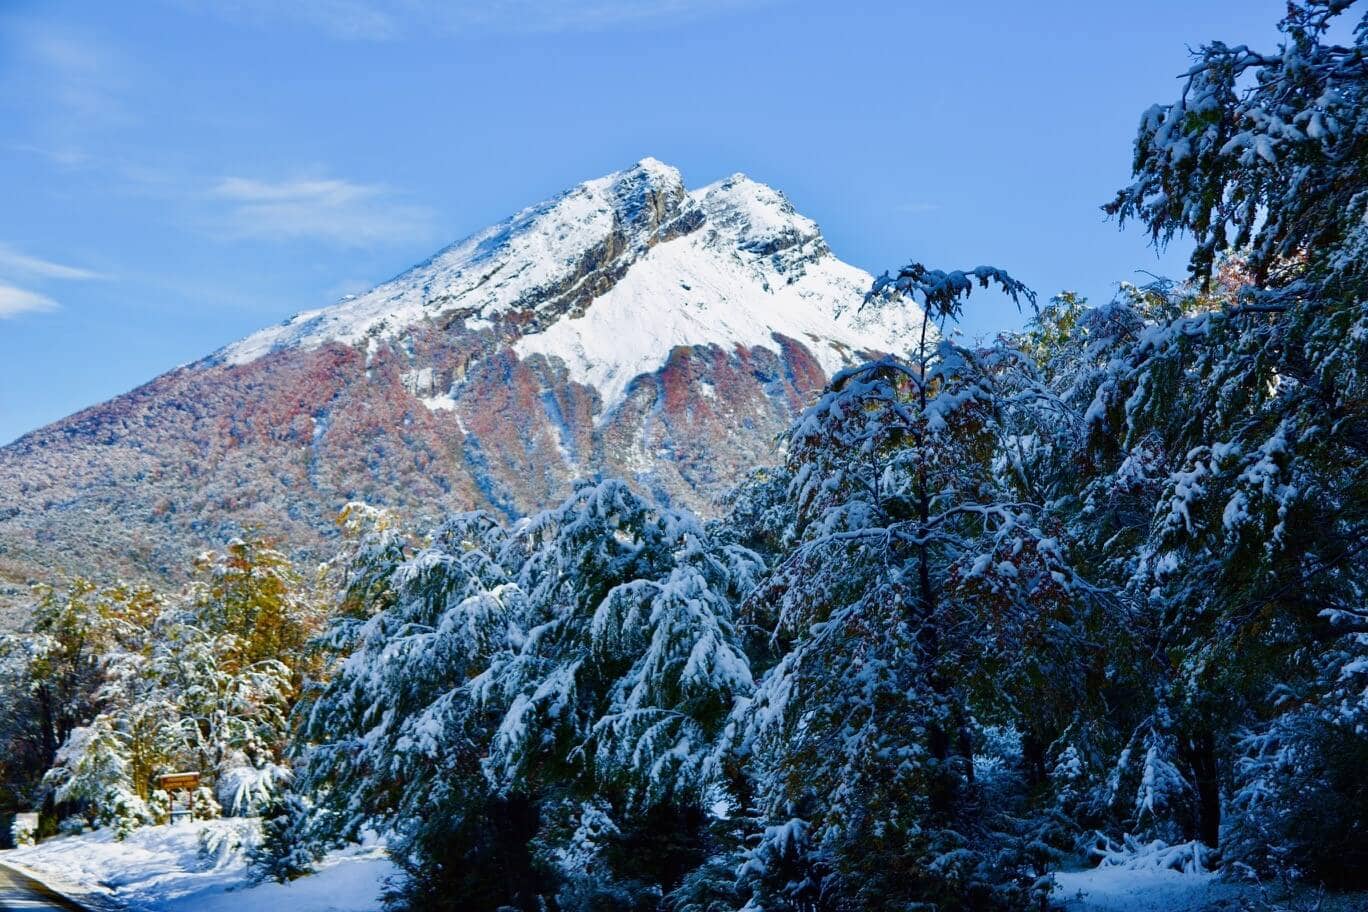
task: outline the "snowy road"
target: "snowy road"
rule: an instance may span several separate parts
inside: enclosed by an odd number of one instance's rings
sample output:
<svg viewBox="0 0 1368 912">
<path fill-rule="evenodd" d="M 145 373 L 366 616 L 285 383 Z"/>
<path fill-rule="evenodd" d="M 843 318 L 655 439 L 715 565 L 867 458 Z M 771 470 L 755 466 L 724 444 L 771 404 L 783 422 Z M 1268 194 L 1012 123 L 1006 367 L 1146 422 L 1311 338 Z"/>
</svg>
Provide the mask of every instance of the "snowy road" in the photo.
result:
<svg viewBox="0 0 1368 912">
<path fill-rule="evenodd" d="M 0 912 L 75 912 L 87 912 L 86 908 L 58 894 L 36 879 L 0 863 Z"/>
</svg>

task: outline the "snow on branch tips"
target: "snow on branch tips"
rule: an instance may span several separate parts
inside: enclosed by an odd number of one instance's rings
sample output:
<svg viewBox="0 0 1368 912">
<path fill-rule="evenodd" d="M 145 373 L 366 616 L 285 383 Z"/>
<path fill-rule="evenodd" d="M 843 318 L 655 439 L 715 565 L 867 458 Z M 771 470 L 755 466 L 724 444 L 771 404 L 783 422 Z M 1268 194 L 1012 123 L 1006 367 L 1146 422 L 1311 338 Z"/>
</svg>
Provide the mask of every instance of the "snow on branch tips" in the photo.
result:
<svg viewBox="0 0 1368 912">
<path fill-rule="evenodd" d="M 891 292 L 909 297 L 923 307 L 930 318 L 940 323 L 958 320 L 962 313 L 964 301 L 972 292 L 975 284 L 984 289 L 996 286 L 1019 307 L 1023 298 L 1034 309 L 1036 300 L 1036 293 L 998 267 L 980 266 L 966 271 L 954 270 L 948 272 L 929 268 L 917 261 L 899 269 L 895 276 L 885 272 L 875 282 L 867 298 L 876 299 Z"/>
</svg>

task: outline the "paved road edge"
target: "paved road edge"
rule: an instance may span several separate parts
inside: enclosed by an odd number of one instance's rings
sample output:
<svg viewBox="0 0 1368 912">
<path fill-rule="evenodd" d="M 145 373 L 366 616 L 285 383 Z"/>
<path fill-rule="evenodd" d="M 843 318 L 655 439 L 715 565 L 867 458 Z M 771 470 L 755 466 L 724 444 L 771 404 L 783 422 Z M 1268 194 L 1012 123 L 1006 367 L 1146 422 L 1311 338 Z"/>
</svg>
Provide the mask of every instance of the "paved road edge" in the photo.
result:
<svg viewBox="0 0 1368 912">
<path fill-rule="evenodd" d="M 126 912 L 126 907 L 109 898 L 103 897 L 94 898 L 86 897 L 79 899 L 55 887 L 43 878 L 42 872 L 8 861 L 0 860 L 0 867 L 35 885 L 37 892 L 45 898 L 73 912 Z"/>
</svg>

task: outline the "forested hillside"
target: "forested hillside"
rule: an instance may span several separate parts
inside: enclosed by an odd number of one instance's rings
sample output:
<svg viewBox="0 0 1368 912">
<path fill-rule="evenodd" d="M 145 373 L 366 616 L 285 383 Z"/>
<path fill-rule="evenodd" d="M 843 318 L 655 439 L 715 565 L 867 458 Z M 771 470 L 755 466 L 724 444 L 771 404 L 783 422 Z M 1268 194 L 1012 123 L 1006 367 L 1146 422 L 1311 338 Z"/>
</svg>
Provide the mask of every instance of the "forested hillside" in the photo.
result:
<svg viewBox="0 0 1368 912">
<path fill-rule="evenodd" d="M 577 477 L 617 476 L 655 497 L 715 516 L 719 498 L 749 467 L 773 461 L 773 441 L 834 372 L 877 354 L 903 352 L 906 329 L 919 315 L 910 301 L 862 307 L 872 277 L 835 257 L 816 226 L 778 192 L 739 174 L 691 191 L 678 170 L 648 157 L 627 169 L 582 184 L 462 240 L 386 283 L 321 310 L 307 311 L 0 448 L 0 625 L 27 581 L 62 573 L 115 576 L 164 585 L 180 583 L 195 552 L 249 532 L 270 534 L 295 560 L 318 561 L 337 549 L 336 513 L 357 498 L 432 521 L 451 510 L 485 508 L 507 519 L 528 515 L 567 495 Z"/>
<path fill-rule="evenodd" d="M 353 502 L 340 517 L 341 552 L 316 572 L 291 569 L 278 543 L 242 539 L 201 558 L 179 594 L 78 582 L 38 592 L 31 636 L 8 639 L 4 769 L 13 802 L 44 808 L 43 825 L 106 823 L 125 833 L 164 817 L 166 795 L 150 790 L 151 774 L 192 763 L 207 776 L 195 813 L 261 814 L 254 870 L 278 881 L 306 876 L 327 850 L 382 832 L 403 875 L 386 887 L 391 909 L 730 912 L 1051 909 L 1061 867 L 1134 863 L 1334 891 L 1368 891 L 1368 77 L 1368 12 L 1350 0 L 1296 0 L 1270 53 L 1214 42 L 1195 51 L 1177 98 L 1141 115 L 1131 180 L 1104 208 L 1124 228 L 1196 241 L 1189 272 L 1094 303 L 1064 292 L 1046 300 L 995 266 L 943 271 L 916 262 L 873 281 L 865 306 L 913 300 L 919 309 L 903 351 L 841 369 L 792 421 L 769 466 L 753 470 L 708 520 L 615 478 L 588 478 L 547 509 L 513 521 L 493 509 L 451 513 L 431 526 L 401 512 Z M 1026 328 L 981 346 L 958 342 L 954 325 L 990 289 L 1018 303 Z"/>
</svg>

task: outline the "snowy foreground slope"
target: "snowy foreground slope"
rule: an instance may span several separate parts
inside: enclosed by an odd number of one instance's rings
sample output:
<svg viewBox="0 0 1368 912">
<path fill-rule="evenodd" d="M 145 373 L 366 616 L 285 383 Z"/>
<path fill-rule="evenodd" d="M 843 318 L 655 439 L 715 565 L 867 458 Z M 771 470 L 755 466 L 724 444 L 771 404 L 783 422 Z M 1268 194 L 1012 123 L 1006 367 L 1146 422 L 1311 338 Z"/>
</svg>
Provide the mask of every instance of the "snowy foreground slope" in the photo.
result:
<svg viewBox="0 0 1368 912">
<path fill-rule="evenodd" d="M 255 836 L 256 820 L 237 818 L 138 829 L 123 842 L 114 841 L 110 830 L 57 838 L 35 846 L 0 852 L 0 861 L 26 870 L 70 896 L 106 907 L 109 899 L 135 912 L 326 912 L 368 912 L 379 908 L 382 880 L 398 872 L 379 846 L 359 847 L 327 857 L 315 874 L 287 884 L 270 883 L 253 884 L 248 878 L 243 844 Z"/>
<path fill-rule="evenodd" d="M 40 845 L 0 852 L 0 861 L 28 871 L 68 895 L 103 909 L 112 902 L 135 912 L 367 912 L 381 908 L 380 892 L 386 879 L 399 873 L 380 845 L 360 846 L 330 855 L 320 864 L 318 872 L 287 884 L 250 882 L 242 847 L 256 835 L 256 820 L 237 818 L 137 829 L 123 842 L 115 842 L 109 830 L 53 839 Z M 1250 884 L 1223 879 L 1212 873 L 1183 873 L 1137 860 L 1134 864 L 1058 872 L 1055 900 L 1071 912 L 1205 912 L 1224 909 L 1260 908 L 1259 899 L 1282 900 L 1276 890 L 1266 897 Z M 1368 909 L 1368 896 L 1340 895 L 1325 898 L 1320 912 L 1353 912 Z"/>
<path fill-rule="evenodd" d="M 864 302 L 872 277 L 835 257 L 814 222 L 797 212 L 780 192 L 739 174 L 690 191 L 678 171 L 653 159 L 585 183 L 473 235 L 370 292 L 289 319 L 0 449 L 0 606 L 29 579 L 71 569 L 51 563 L 78 559 L 85 574 L 174 575 L 187 556 L 250 525 L 280 535 L 311 556 L 326 556 L 337 509 L 356 498 L 436 517 L 452 509 L 489 508 L 509 516 L 535 511 L 561 498 L 575 479 L 598 475 L 621 477 L 643 490 L 709 515 L 744 471 L 779 460 L 774 441 L 832 373 L 871 354 L 905 351 L 921 314 L 911 302 Z"/>
<path fill-rule="evenodd" d="M 1133 867 L 1105 867 L 1057 872 L 1054 898 L 1066 912 L 1365 912 L 1368 908 L 1368 895 L 1361 893 L 1320 893 L 1304 885 L 1296 887 L 1290 897 L 1281 883 L 1263 887 L 1249 882 L 1225 878 L 1215 873 L 1181 873 L 1172 869 L 1137 866 Z"/>
</svg>

